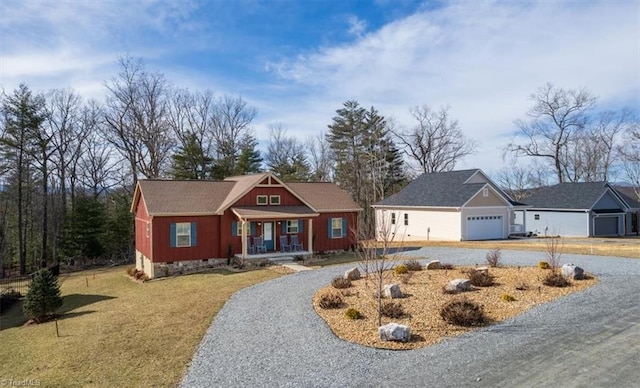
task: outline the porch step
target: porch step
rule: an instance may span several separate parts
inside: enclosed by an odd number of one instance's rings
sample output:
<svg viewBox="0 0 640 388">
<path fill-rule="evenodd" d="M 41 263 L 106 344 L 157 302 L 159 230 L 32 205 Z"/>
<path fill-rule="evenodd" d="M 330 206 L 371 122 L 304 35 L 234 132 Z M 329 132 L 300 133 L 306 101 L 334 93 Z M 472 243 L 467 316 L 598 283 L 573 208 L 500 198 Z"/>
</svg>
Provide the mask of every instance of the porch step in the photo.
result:
<svg viewBox="0 0 640 388">
<path fill-rule="evenodd" d="M 313 269 L 299 264 L 293 263 L 284 263 L 280 265 L 284 266 L 297 272 L 306 271 L 312 270 Z"/>
</svg>

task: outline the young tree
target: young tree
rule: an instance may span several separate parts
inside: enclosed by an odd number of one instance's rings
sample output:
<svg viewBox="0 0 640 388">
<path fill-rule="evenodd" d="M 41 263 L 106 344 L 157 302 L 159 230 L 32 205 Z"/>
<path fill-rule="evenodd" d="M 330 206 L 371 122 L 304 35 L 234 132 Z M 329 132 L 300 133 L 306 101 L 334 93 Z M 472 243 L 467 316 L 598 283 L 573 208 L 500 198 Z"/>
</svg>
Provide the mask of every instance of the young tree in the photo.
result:
<svg viewBox="0 0 640 388">
<path fill-rule="evenodd" d="M 418 165 L 418 170 L 422 173 L 428 173 L 450 171 L 454 169 L 457 163 L 475 152 L 477 145 L 476 141 L 465 136 L 459 127 L 457 120 L 451 120 L 449 116 L 449 107 L 443 108 L 436 112 L 426 105 L 412 108 L 411 113 L 418 124 L 409 130 L 394 132 L 402 147 L 403 152 Z"/>
<path fill-rule="evenodd" d="M 33 319 L 38 323 L 43 322 L 49 316 L 55 312 L 58 308 L 62 306 L 63 301 L 57 279 L 48 269 L 43 269 L 35 273 L 29 288 L 23 304 L 23 309 L 27 317 Z"/>
</svg>

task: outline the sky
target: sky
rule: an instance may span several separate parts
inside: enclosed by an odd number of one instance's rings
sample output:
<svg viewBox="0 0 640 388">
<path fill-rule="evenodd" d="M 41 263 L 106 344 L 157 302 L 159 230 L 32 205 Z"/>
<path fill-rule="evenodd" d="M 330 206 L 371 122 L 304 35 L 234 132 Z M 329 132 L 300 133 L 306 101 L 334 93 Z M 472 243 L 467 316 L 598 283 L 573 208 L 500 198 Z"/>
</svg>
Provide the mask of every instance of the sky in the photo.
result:
<svg viewBox="0 0 640 388">
<path fill-rule="evenodd" d="M 588 88 L 598 99 L 598 107 L 603 110 L 640 109 L 640 1 L 513 1 L 311 0 L 305 1 L 205 0 L 0 0 L 0 87 L 9 94 L 22 82 L 36 92 L 45 92 L 53 88 L 72 88 L 85 98 L 104 99 L 106 82 L 118 74 L 118 58 L 127 55 L 144 60 L 148 71 L 163 73 L 174 86 L 196 90 L 210 89 L 214 94 L 240 96 L 259 111 L 252 126 L 262 146 L 268 141 L 270 124 L 281 124 L 289 135 L 303 139 L 325 131 L 343 102 L 354 99 L 367 108 L 373 106 L 399 129 L 416 125 L 409 108 L 425 105 L 435 109 L 450 106 L 450 116 L 457 120 L 465 135 L 478 141 L 478 152 L 458 164 L 457 168 L 480 168 L 492 175 L 511 162 L 503 159 L 503 149 L 516 133 L 514 120 L 525 117 L 533 102 L 528 97 L 547 82 L 566 89 Z"/>
</svg>

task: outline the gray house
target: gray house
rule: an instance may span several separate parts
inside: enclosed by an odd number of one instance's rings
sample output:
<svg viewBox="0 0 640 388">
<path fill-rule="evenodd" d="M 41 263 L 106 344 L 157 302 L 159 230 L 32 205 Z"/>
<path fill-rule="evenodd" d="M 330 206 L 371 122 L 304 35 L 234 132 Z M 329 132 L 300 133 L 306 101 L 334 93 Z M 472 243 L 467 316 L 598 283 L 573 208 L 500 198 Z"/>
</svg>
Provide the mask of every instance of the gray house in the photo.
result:
<svg viewBox="0 0 640 388">
<path fill-rule="evenodd" d="M 524 224 L 525 231 L 535 233 L 539 235 L 559 235 L 569 237 L 618 236 L 629 234 L 637 233 L 637 224 L 638 210 L 628 197 L 620 193 L 607 182 L 589 182 L 587 183 L 562 183 L 540 189 L 523 201 L 529 206 L 525 209 L 515 211 L 515 223 Z"/>
</svg>

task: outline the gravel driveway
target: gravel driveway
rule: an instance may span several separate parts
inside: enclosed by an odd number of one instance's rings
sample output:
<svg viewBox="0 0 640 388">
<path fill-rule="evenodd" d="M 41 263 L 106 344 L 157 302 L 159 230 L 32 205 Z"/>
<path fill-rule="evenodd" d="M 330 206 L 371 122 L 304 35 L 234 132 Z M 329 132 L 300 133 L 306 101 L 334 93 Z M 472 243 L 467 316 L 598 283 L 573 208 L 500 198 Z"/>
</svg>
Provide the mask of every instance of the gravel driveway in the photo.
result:
<svg viewBox="0 0 640 388">
<path fill-rule="evenodd" d="M 607 387 L 634 386 L 640 378 L 640 260 L 564 254 L 561 263 L 572 262 L 597 275 L 601 281 L 592 288 L 534 308 L 515 318 L 422 349 L 407 351 L 378 350 L 353 344 L 335 337 L 324 322 L 313 310 L 311 300 L 314 292 L 354 264 L 297 273 L 244 289 L 233 295 L 217 316 L 202 341 L 182 382 L 183 387 L 510 387 L 518 386 Z M 423 248 L 405 255 L 438 260 L 458 265 L 483 264 L 486 250 L 439 248 Z M 539 252 L 502 251 L 502 261 L 509 265 L 534 265 L 545 256 Z"/>
</svg>

